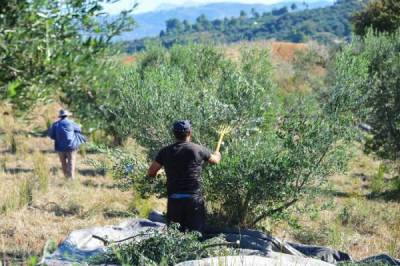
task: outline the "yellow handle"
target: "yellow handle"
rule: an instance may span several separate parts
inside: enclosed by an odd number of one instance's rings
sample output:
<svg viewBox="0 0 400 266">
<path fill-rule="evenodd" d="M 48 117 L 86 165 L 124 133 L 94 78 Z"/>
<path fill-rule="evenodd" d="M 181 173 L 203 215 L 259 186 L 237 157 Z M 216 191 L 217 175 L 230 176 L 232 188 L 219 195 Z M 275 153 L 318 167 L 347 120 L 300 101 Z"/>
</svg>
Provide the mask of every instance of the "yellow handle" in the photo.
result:
<svg viewBox="0 0 400 266">
<path fill-rule="evenodd" d="M 223 138 L 225 134 L 225 132 L 221 132 L 217 145 L 216 150 L 214 151 L 218 152 L 220 151 L 221 143 L 222 145 Z"/>
<path fill-rule="evenodd" d="M 216 150 L 214 151 L 219 152 L 222 144 L 223 138 L 224 136 L 232 131 L 232 127 L 228 126 L 222 126 L 219 131 L 220 134 L 216 149 Z"/>
</svg>

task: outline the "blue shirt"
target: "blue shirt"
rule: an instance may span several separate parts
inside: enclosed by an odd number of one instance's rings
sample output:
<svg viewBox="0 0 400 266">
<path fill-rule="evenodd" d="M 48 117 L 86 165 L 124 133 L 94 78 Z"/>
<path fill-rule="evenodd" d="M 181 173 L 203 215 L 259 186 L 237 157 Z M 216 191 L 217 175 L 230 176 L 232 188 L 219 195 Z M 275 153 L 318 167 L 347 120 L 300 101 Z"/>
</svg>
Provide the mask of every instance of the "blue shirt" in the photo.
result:
<svg viewBox="0 0 400 266">
<path fill-rule="evenodd" d="M 55 150 L 59 152 L 64 152 L 76 150 L 80 147 L 79 146 L 86 140 L 82 140 L 83 135 L 81 133 L 81 128 L 75 123 L 65 118 L 56 122 L 49 128 L 48 132 L 48 136 L 55 141 Z"/>
</svg>

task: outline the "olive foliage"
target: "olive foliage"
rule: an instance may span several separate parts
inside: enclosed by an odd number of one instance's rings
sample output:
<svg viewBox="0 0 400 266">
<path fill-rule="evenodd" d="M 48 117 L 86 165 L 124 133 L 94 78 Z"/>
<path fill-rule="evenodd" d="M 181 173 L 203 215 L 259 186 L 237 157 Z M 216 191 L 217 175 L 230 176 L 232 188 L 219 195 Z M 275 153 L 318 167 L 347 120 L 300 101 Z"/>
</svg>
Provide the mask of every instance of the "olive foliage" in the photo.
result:
<svg viewBox="0 0 400 266">
<path fill-rule="evenodd" d="M 367 34 L 369 27 L 378 32 L 385 32 L 394 33 L 400 26 L 400 2 L 396 0 L 374 0 L 369 2 L 363 10 L 357 12 L 353 15 L 352 20 L 354 26 L 354 30 L 355 34 L 363 36 L 363 35 Z"/>
<path fill-rule="evenodd" d="M 269 77 L 272 68 L 266 51 L 246 51 L 241 65 L 236 64 L 214 48 L 206 46 L 177 46 L 168 51 L 161 48 L 154 48 L 140 57 L 135 65 L 125 71 L 110 92 L 107 100 L 102 107 L 105 113 L 106 120 L 113 128 L 110 133 L 123 139 L 130 136 L 136 138 L 139 143 L 148 149 L 152 158 L 160 147 L 171 142 L 172 138 L 171 134 L 172 124 L 177 119 L 191 119 L 194 129 L 194 141 L 206 145 L 211 148 L 216 142 L 218 135 L 217 130 L 221 124 L 230 124 L 237 127 L 249 127 L 261 122 L 264 113 L 272 101 L 273 92 L 276 88 Z"/>
<path fill-rule="evenodd" d="M 161 48 L 156 48 L 141 55 L 134 66 L 127 69 L 118 81 L 103 107 L 108 121 L 113 125 L 116 134 L 121 134 L 122 138 L 133 137 L 149 151 L 149 157 L 153 158 L 162 146 L 172 143 L 171 126 L 176 119 L 188 119 L 192 121 L 193 127 L 194 141 L 213 149 L 218 136 L 218 128 L 222 125 L 229 125 L 234 129 L 226 139 L 222 151 L 222 161 L 218 166 L 206 167 L 203 176 L 203 193 L 209 205 L 210 212 L 224 219 L 228 224 L 246 226 L 255 225 L 266 217 L 284 210 L 294 204 L 322 182 L 327 175 L 345 168 L 346 156 L 345 146 L 350 127 L 343 126 L 342 120 L 347 116 L 340 111 L 332 113 L 328 109 L 332 107 L 323 105 L 311 94 L 284 96 L 271 79 L 273 71 L 267 50 L 243 50 L 240 59 L 230 59 L 215 47 L 195 46 L 176 46 L 167 51 Z M 150 181 L 144 179 L 144 184 Z"/>
<path fill-rule="evenodd" d="M 235 255 L 238 253 L 235 249 L 231 248 L 231 243 L 228 243 L 221 238 L 217 237 L 202 241 L 199 232 L 190 232 L 184 233 L 179 231 L 177 225 L 173 225 L 163 230 L 149 230 L 137 235 L 131 242 L 125 243 L 113 244 L 105 254 L 94 258 L 91 262 L 94 264 L 102 264 L 100 263 L 112 264 L 117 263 L 121 265 L 161 265 L 172 266 L 184 261 L 193 260 L 210 257 Z"/>
<path fill-rule="evenodd" d="M 60 97 L 69 104 L 79 97 L 85 97 L 88 103 L 95 99 L 95 88 L 101 87 L 102 83 L 106 82 L 111 65 L 104 58 L 110 54 L 109 46 L 113 37 L 133 26 L 133 21 L 128 17 L 130 10 L 125 11 L 111 19 L 103 12 L 103 4 L 111 1 L 105 0 L 68 0 L 64 1 L 44 0 L 19 1 L 12 0 L 10 1 L 2 1 L 0 7 L 0 98 L 10 100 L 19 108 L 26 109 L 40 102 Z"/>
<path fill-rule="evenodd" d="M 386 33 L 375 33 L 371 31 L 362 39 L 356 39 L 349 45 L 345 47 L 341 53 L 337 56 L 335 70 L 336 81 L 334 86 L 333 95 L 341 99 L 342 110 L 346 109 L 349 114 L 351 113 L 355 121 L 361 123 L 366 123 L 372 127 L 370 138 L 367 138 L 366 145 L 367 150 L 375 152 L 382 157 L 394 160 L 399 159 L 400 141 L 400 79 L 398 74 L 400 69 L 400 32 L 398 31 L 392 34 Z"/>
</svg>

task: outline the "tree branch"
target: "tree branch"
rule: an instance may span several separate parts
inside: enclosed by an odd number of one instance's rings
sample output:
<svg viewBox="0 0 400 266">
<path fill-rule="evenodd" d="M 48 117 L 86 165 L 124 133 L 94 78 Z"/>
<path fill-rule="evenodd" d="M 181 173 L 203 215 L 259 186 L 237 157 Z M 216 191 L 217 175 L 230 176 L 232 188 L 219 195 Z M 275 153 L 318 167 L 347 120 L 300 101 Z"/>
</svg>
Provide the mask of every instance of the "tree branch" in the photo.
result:
<svg viewBox="0 0 400 266">
<path fill-rule="evenodd" d="M 278 212 L 280 212 L 285 209 L 291 206 L 299 200 L 296 198 L 292 200 L 275 209 L 265 212 L 259 216 L 251 223 L 251 227 L 253 227 L 260 221 L 268 216 L 269 216 Z"/>
<path fill-rule="evenodd" d="M 129 240 L 133 239 L 139 236 L 141 236 L 150 235 L 147 233 L 140 233 L 138 234 L 133 236 L 127 237 L 127 238 L 115 241 L 111 241 L 96 235 L 92 235 L 92 237 L 103 242 L 104 245 L 106 246 L 112 243 L 121 243 L 126 241 Z"/>
</svg>

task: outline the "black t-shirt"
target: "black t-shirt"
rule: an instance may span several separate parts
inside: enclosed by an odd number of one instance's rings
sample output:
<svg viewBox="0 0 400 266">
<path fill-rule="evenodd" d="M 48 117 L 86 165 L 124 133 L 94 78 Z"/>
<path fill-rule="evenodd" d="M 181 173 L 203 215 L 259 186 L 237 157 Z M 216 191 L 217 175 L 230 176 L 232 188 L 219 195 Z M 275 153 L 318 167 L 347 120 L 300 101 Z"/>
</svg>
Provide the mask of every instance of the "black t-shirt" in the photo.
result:
<svg viewBox="0 0 400 266">
<path fill-rule="evenodd" d="M 207 148 L 191 142 L 178 142 L 162 148 L 154 160 L 163 166 L 164 166 L 167 177 L 167 188 L 168 196 L 175 193 L 196 194 L 200 193 L 200 176 L 204 162 L 209 160 L 211 156 L 211 152 Z"/>
</svg>

